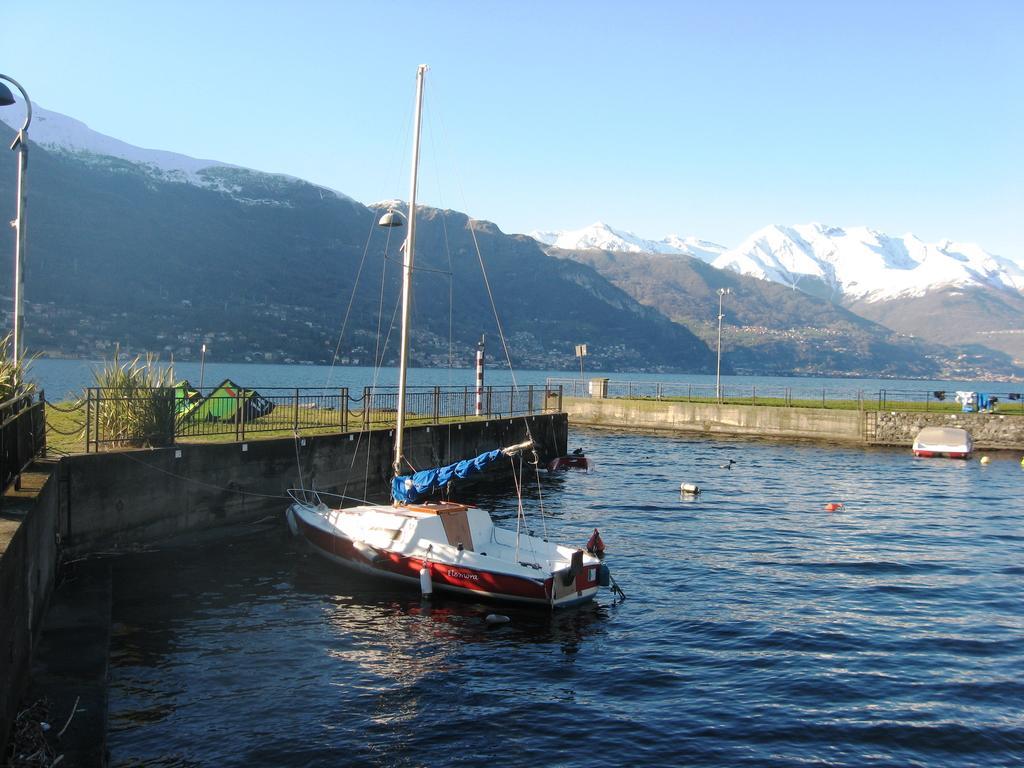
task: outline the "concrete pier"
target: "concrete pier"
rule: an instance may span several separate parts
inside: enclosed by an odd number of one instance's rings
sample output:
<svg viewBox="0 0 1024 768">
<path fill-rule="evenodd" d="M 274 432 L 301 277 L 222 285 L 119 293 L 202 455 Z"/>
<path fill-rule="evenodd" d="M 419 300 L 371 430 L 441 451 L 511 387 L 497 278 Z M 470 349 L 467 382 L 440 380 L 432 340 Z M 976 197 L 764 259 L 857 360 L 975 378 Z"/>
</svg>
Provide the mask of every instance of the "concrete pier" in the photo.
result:
<svg viewBox="0 0 1024 768">
<path fill-rule="evenodd" d="M 920 429 L 927 426 L 953 426 L 963 428 L 970 432 L 977 450 L 1024 450 L 1024 416 L 981 413 L 890 412 L 886 411 L 701 403 L 644 399 L 610 398 L 564 398 L 563 405 L 573 426 L 638 430 L 654 432 L 680 432 L 776 439 L 800 439 L 866 445 L 910 446 Z"/>
</svg>

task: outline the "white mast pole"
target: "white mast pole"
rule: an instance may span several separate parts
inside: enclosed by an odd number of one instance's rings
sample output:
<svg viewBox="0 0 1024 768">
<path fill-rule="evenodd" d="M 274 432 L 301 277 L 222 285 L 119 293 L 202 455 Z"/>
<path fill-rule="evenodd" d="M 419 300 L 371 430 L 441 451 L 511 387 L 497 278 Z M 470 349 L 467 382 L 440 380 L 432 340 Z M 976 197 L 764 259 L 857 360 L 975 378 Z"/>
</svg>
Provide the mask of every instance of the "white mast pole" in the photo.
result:
<svg viewBox="0 0 1024 768">
<path fill-rule="evenodd" d="M 419 65 L 417 72 L 417 86 L 412 158 L 411 185 L 408 213 L 408 231 L 404 251 L 402 287 L 401 340 L 394 463 L 393 467 L 393 475 L 401 475 L 403 452 L 403 436 L 405 421 L 407 366 L 408 362 L 410 295 L 411 280 L 414 258 L 416 216 L 415 212 L 417 184 L 424 77 L 427 70 L 427 65 Z"/>
</svg>

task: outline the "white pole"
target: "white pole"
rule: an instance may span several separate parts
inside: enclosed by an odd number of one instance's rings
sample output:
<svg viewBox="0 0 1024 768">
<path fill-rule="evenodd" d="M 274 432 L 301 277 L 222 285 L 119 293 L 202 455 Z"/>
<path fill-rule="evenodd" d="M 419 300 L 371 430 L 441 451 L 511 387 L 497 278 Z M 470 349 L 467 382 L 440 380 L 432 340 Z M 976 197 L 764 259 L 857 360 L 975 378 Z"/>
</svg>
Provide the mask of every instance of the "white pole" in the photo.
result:
<svg viewBox="0 0 1024 768">
<path fill-rule="evenodd" d="M 405 421 L 406 381 L 408 362 L 410 297 L 411 280 L 414 258 L 416 216 L 415 212 L 419 155 L 422 103 L 425 72 L 427 71 L 427 65 L 419 65 L 417 72 L 417 86 L 412 158 L 411 185 L 408 215 L 408 232 L 404 250 L 402 288 L 401 341 L 395 444 L 395 452 L 393 466 L 393 475 L 400 475 L 403 455 L 403 434 Z"/>
<path fill-rule="evenodd" d="M 200 388 L 199 386 L 200 393 L 202 392 L 204 380 L 205 362 L 206 348 L 206 344 L 204 343 L 201 348 L 201 367 Z"/>
<path fill-rule="evenodd" d="M 18 151 L 17 201 L 16 218 L 12 225 L 15 229 L 15 261 L 13 307 L 13 358 L 16 366 L 23 358 L 24 350 L 23 328 L 24 278 L 23 260 L 24 256 L 26 199 L 25 180 L 27 169 L 28 137 L 28 128 L 32 118 L 32 107 L 27 92 L 17 81 L 5 75 L 0 74 L 0 80 L 5 80 L 16 86 L 24 99 L 26 108 L 26 118 L 9 149 Z"/>
<path fill-rule="evenodd" d="M 718 289 L 719 299 L 717 359 L 716 380 L 716 400 L 721 402 L 721 387 L 720 382 L 722 335 L 723 305 L 723 299 L 724 295 L 730 293 L 730 289 L 723 289 Z"/>
</svg>

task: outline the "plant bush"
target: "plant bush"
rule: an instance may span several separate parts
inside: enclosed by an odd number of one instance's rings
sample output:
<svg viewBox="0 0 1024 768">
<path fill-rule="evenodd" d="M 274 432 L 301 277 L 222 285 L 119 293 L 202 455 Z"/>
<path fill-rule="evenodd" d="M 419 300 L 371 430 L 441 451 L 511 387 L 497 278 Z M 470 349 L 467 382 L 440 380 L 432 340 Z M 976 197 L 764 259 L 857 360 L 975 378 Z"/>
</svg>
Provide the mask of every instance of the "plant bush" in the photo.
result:
<svg viewBox="0 0 1024 768">
<path fill-rule="evenodd" d="M 17 363 L 11 360 L 11 352 L 12 334 L 9 333 L 0 340 L 0 402 L 4 402 L 18 395 L 28 394 L 34 391 L 35 387 L 34 383 L 27 381 L 27 371 L 33 357 L 27 361 L 23 359 Z"/>
<path fill-rule="evenodd" d="M 95 420 L 98 433 L 91 438 L 108 445 L 156 446 L 169 444 L 174 439 L 174 380 L 173 365 L 161 366 L 156 355 L 147 354 L 144 360 L 140 355 L 129 361 L 121 362 L 119 349 L 115 349 L 114 357 L 101 368 L 92 370 L 97 392 L 94 396 Z"/>
</svg>

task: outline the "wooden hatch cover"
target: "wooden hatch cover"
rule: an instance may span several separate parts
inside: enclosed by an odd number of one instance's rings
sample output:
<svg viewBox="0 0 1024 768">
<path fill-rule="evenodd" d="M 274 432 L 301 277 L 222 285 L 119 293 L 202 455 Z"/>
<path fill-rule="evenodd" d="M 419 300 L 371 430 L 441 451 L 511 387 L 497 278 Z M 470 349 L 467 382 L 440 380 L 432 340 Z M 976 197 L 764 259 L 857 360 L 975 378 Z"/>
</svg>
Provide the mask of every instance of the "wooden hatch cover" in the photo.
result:
<svg viewBox="0 0 1024 768">
<path fill-rule="evenodd" d="M 441 519 L 449 544 L 456 546 L 461 544 L 464 550 L 474 551 L 471 531 L 467 513 L 468 506 L 453 502 L 441 502 L 412 505 L 406 507 L 412 511 L 436 514 Z"/>
</svg>

